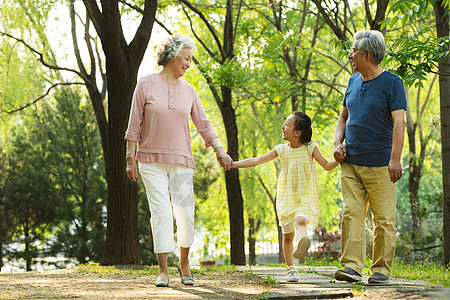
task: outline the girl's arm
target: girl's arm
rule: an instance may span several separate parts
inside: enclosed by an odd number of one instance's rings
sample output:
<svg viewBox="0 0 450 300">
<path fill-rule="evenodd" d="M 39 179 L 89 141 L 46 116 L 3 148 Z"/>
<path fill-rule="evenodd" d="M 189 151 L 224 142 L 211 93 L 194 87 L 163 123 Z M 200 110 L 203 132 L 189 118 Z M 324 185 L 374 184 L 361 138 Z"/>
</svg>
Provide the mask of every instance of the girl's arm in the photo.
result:
<svg viewBox="0 0 450 300">
<path fill-rule="evenodd" d="M 255 158 L 250 158 L 239 161 L 233 162 L 232 164 L 232 168 L 240 168 L 253 167 L 270 161 L 276 158 L 278 155 L 275 149 L 272 149 L 271 151 L 265 154 Z"/>
<path fill-rule="evenodd" d="M 313 151 L 313 157 L 325 170 L 330 171 L 337 167 L 339 164 L 340 163 L 334 160 L 330 161 L 329 161 L 323 156 L 318 148 L 319 147 L 315 147 Z"/>
</svg>

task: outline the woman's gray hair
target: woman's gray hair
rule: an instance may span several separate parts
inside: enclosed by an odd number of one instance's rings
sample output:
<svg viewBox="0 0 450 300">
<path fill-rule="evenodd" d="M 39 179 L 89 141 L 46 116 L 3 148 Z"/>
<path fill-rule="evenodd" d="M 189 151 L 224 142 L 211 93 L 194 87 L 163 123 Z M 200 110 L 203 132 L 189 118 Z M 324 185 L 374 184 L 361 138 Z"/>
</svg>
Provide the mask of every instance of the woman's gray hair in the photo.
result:
<svg viewBox="0 0 450 300">
<path fill-rule="evenodd" d="M 187 47 L 193 49 L 195 48 L 195 44 L 192 39 L 181 34 L 176 34 L 169 36 L 169 38 L 159 46 L 157 57 L 157 64 L 161 66 L 166 66 L 167 63 L 177 57 L 183 48 Z"/>
<path fill-rule="evenodd" d="M 359 42 L 357 43 L 360 54 L 364 54 L 367 50 L 371 55 L 371 59 L 374 63 L 379 64 L 381 63 L 384 57 L 386 48 L 384 38 L 381 32 L 374 30 L 367 30 L 365 31 L 359 31 L 354 34 L 354 40 Z"/>
</svg>

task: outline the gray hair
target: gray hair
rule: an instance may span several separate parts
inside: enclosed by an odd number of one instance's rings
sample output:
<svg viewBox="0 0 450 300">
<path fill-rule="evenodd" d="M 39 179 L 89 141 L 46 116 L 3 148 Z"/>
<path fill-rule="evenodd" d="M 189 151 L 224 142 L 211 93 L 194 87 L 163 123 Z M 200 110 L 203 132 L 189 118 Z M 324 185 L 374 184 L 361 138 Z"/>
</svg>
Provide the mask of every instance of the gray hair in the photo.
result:
<svg viewBox="0 0 450 300">
<path fill-rule="evenodd" d="M 166 66 L 167 63 L 177 57 L 182 50 L 186 47 L 193 49 L 196 47 L 192 39 L 181 34 L 175 34 L 168 37 L 169 38 L 159 46 L 157 57 L 157 64 L 161 66 Z"/>
<path fill-rule="evenodd" d="M 386 48 L 384 38 L 381 32 L 374 30 L 367 30 L 365 31 L 359 31 L 354 34 L 354 40 L 358 42 L 358 48 L 360 53 L 363 54 L 367 51 L 371 53 L 371 59 L 374 63 L 379 64 L 381 63 L 384 57 Z"/>
</svg>

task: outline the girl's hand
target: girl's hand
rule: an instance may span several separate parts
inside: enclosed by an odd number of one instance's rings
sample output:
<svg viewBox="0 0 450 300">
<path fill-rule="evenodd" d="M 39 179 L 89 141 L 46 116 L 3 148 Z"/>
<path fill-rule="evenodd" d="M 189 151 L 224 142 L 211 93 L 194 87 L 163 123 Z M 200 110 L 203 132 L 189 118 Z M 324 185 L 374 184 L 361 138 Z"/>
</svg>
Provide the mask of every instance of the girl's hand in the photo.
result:
<svg viewBox="0 0 450 300">
<path fill-rule="evenodd" d="M 222 149 L 221 149 L 216 152 L 216 157 L 221 167 L 223 167 L 226 171 L 230 170 L 230 169 L 232 165 L 232 160 L 230 156 Z"/>
<path fill-rule="evenodd" d="M 126 166 L 126 173 L 129 180 L 133 181 L 137 181 L 137 166 L 136 162 L 135 157 L 131 156 L 126 158 L 127 165 Z"/>
</svg>

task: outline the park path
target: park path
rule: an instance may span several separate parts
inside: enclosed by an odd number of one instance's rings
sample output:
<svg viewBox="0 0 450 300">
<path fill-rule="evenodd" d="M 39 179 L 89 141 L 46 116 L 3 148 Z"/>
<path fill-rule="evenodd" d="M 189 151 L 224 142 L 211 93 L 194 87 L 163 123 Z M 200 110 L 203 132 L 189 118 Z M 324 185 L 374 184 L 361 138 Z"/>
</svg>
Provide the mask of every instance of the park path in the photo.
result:
<svg viewBox="0 0 450 300">
<path fill-rule="evenodd" d="M 267 281 L 271 281 L 276 280 L 278 283 L 273 286 L 269 291 L 264 293 L 262 298 L 273 299 L 342 299 L 346 298 L 361 299 L 387 299 L 391 300 L 396 299 L 450 299 L 450 288 L 423 281 L 412 280 L 408 280 L 397 278 L 390 278 L 389 284 L 383 285 L 368 284 L 368 276 L 363 277 L 364 285 L 344 282 L 336 281 L 331 277 L 337 269 L 336 267 L 322 267 L 302 266 L 297 268 L 301 271 L 299 283 L 286 283 L 286 269 L 279 267 L 253 266 L 252 267 L 247 266 L 238 268 L 242 271 L 251 272 Z"/>
<path fill-rule="evenodd" d="M 379 300 L 410 299 L 450 299 L 450 288 L 437 285 L 422 281 L 413 281 L 397 278 L 391 278 L 388 285 L 371 285 L 367 283 L 368 277 L 363 277 L 364 284 L 356 284 L 334 281 L 333 275 L 337 267 L 324 267 L 300 266 L 300 282 L 295 284 L 286 283 L 286 270 L 282 267 L 262 266 L 242 266 L 238 267 L 240 271 L 218 272 L 211 270 L 199 270 L 194 274 L 195 280 L 195 286 L 183 286 L 180 282 L 179 274 L 172 268 L 169 287 L 165 288 L 155 288 L 156 273 L 152 275 L 129 272 L 130 266 L 120 267 L 111 267 L 101 272 L 89 272 L 89 267 L 46 271 L 42 271 L 10 273 L 0 273 L 0 299 L 86 299 L 90 300 L 105 299 L 147 299 L 178 300 L 199 299 L 203 300 L 216 299 L 347 299 L 375 299 Z M 264 286 L 261 282 L 274 284 Z M 139 266 L 131 268 L 137 271 Z"/>
</svg>

